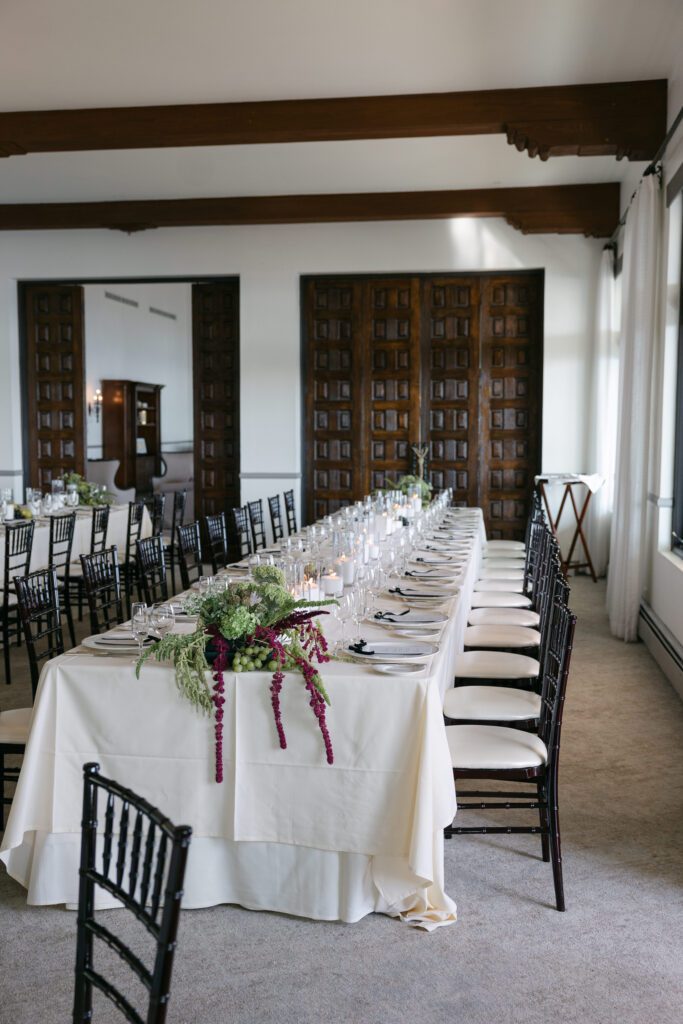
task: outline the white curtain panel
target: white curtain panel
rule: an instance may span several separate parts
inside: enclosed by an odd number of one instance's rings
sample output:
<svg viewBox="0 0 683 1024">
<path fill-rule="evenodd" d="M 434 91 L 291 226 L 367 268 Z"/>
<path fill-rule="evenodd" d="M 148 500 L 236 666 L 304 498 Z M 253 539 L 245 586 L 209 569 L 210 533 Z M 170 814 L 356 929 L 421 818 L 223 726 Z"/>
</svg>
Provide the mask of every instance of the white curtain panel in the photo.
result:
<svg viewBox="0 0 683 1024">
<path fill-rule="evenodd" d="M 605 483 L 592 497 L 587 517 L 586 537 L 597 576 L 605 576 L 609 557 L 610 533 L 614 500 L 614 481 L 616 462 L 619 377 L 620 281 L 614 274 L 614 251 L 606 248 L 601 257 L 596 298 L 595 330 L 591 378 L 592 382 L 589 439 L 589 473 L 599 475 Z"/>
<path fill-rule="evenodd" d="M 650 416 L 653 360 L 657 334 L 658 287 L 662 228 L 662 199 L 658 175 L 652 174 L 643 179 L 629 211 L 625 229 L 622 292 L 622 322 L 620 346 L 618 428 L 613 512 L 607 593 L 607 605 L 611 629 L 614 635 L 627 641 L 636 641 L 640 601 L 644 584 L 647 547 L 645 542 L 650 441 Z"/>
</svg>

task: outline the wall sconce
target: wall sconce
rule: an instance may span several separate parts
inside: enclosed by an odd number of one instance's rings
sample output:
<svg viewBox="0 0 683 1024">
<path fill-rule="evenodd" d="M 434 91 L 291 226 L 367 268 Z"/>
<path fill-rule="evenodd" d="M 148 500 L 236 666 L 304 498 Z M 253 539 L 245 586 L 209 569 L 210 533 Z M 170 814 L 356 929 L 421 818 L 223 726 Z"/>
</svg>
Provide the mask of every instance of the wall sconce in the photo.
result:
<svg viewBox="0 0 683 1024">
<path fill-rule="evenodd" d="M 96 423 L 99 423 L 101 406 L 103 399 L 101 388 L 96 388 L 94 394 L 92 403 L 88 403 L 88 415 L 91 416 L 94 410 Z"/>
</svg>

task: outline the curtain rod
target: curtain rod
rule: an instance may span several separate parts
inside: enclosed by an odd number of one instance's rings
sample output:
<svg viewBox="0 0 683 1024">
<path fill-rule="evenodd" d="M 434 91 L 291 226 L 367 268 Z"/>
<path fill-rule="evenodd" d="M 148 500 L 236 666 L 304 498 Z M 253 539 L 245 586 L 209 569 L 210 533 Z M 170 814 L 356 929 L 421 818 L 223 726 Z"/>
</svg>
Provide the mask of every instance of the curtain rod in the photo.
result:
<svg viewBox="0 0 683 1024">
<path fill-rule="evenodd" d="M 653 159 L 643 173 L 639 182 L 631 196 L 621 217 L 610 238 L 603 248 L 616 250 L 617 246 L 617 237 L 620 230 L 625 224 L 630 207 L 636 195 L 641 182 L 645 177 L 659 171 L 659 164 L 670 142 L 683 119 L 683 106 L 682 106 L 662 142 Z"/>
</svg>

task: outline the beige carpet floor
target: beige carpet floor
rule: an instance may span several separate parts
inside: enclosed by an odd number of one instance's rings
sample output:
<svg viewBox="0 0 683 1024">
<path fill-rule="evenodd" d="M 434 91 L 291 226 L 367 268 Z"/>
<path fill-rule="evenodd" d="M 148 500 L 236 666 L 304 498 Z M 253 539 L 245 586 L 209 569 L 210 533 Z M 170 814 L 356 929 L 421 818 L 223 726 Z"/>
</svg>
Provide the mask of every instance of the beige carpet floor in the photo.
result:
<svg viewBox="0 0 683 1024">
<path fill-rule="evenodd" d="M 604 608 L 604 585 L 574 579 L 572 603 L 580 618 L 568 694 L 561 764 L 561 804 L 567 913 L 554 911 L 551 869 L 540 860 L 540 843 L 535 837 L 456 837 L 446 844 L 446 886 L 459 905 L 459 921 L 429 935 L 377 914 L 354 925 L 318 923 L 227 906 L 183 913 L 168 1021 L 172 1024 L 318 1024 L 542 1024 L 681 1024 L 683 1009 L 683 704 L 641 644 L 625 645 L 609 636 Z M 0 1024 L 53 1024 L 70 1020 L 76 915 L 61 908 L 26 907 L 24 891 L 0 869 Z M 16 682 L 0 691 L 0 707 L 24 704 L 28 693 L 23 650 L 15 654 Z M 97 1004 L 94 1021 L 103 1023 L 120 1019 L 110 1005 Z M 133 929 L 126 924 L 121 935 L 134 941 Z"/>
</svg>

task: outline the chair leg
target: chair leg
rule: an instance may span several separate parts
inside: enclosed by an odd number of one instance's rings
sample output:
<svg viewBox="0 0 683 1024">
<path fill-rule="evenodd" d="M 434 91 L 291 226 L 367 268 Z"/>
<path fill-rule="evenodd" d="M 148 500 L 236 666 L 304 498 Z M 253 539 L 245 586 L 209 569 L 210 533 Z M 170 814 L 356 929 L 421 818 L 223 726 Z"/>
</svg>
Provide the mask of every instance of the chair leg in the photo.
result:
<svg viewBox="0 0 683 1024">
<path fill-rule="evenodd" d="M 78 616 L 79 622 L 83 622 L 83 608 L 84 588 L 82 580 L 78 579 Z"/>
<path fill-rule="evenodd" d="M 550 850 L 557 911 L 565 911 L 561 845 L 557 786 L 557 778 L 551 780 L 548 789 L 548 805 L 550 829 Z"/>
<path fill-rule="evenodd" d="M 4 753 L 0 752 L 0 826 L 4 831 L 5 819 L 5 772 Z"/>
<path fill-rule="evenodd" d="M 71 645 L 72 647 L 76 646 L 75 634 L 72 610 L 68 592 L 65 593 L 65 606 L 64 610 L 66 615 L 69 632 Z"/>
<path fill-rule="evenodd" d="M 547 789 L 543 781 L 539 780 L 537 784 L 537 788 L 539 807 L 539 822 L 542 829 L 549 830 L 549 821 L 547 801 Z M 550 850 L 549 837 L 547 833 L 541 835 L 542 847 L 542 858 L 545 863 L 550 862 Z"/>
<path fill-rule="evenodd" d="M 5 675 L 5 680 L 7 686 L 11 683 L 10 645 L 9 625 L 7 613 L 4 611 L 2 619 L 2 635 Z"/>
</svg>

